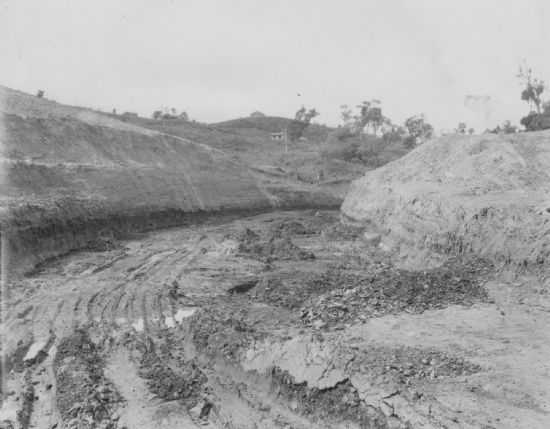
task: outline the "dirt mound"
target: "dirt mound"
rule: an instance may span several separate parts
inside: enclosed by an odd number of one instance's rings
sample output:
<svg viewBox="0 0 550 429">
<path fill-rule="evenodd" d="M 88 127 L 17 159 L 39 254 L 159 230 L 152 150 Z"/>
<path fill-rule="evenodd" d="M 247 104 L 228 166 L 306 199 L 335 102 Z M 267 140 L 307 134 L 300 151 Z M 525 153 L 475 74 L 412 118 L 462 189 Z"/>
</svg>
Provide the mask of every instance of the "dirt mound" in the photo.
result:
<svg viewBox="0 0 550 429">
<path fill-rule="evenodd" d="M 358 222 L 369 230 L 383 234 L 382 246 L 403 258 L 401 262 L 414 268 L 439 264 L 450 255 L 471 254 L 483 256 L 502 264 L 524 265 L 547 267 L 550 261 L 549 223 L 550 207 L 550 132 L 538 132 L 513 135 L 447 136 L 425 144 L 404 157 L 381 168 L 367 173 L 363 178 L 353 183 L 342 207 L 344 219 Z"/>
<path fill-rule="evenodd" d="M 254 257 L 267 262 L 275 260 L 292 260 L 296 261 L 314 259 L 315 255 L 310 251 L 301 248 L 295 244 L 288 235 L 282 233 L 286 225 L 282 225 L 283 230 L 277 228 L 266 237 L 262 239 L 259 234 L 247 228 L 237 235 L 239 243 L 238 250 L 242 253 L 248 254 Z M 290 228 L 298 228 L 297 223 Z M 303 231 L 306 229 L 302 224 Z"/>
<path fill-rule="evenodd" d="M 11 269 L 25 271 L 43 260 L 83 247 L 98 248 L 98 236 L 117 238 L 130 232 L 185 224 L 205 219 L 205 214 L 264 211 L 293 205 L 298 202 L 311 207 L 337 205 L 339 201 L 321 191 L 290 183 L 263 182 L 261 177 L 220 150 L 179 137 L 148 129 L 87 109 L 64 105 L 0 87 L 0 119 L 3 129 L 0 163 L 3 178 L 0 182 L 0 220 L 3 230 L 10 239 Z"/>
<path fill-rule="evenodd" d="M 149 390 L 158 397 L 167 400 L 180 400 L 189 410 L 197 405 L 201 397 L 205 392 L 203 387 L 206 381 L 206 377 L 197 365 L 193 360 L 187 361 L 174 359 L 171 352 L 170 343 L 174 341 L 168 334 L 163 340 L 159 348 L 149 337 L 145 340 L 134 340 L 136 349 L 140 351 L 140 376 L 146 380 Z"/>
</svg>

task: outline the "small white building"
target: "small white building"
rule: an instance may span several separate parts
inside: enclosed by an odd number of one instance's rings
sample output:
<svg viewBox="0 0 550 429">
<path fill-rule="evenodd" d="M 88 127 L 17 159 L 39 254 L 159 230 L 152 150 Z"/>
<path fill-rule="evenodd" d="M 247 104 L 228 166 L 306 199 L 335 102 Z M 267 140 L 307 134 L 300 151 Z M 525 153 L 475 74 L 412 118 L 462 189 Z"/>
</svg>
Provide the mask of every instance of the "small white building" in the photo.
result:
<svg viewBox="0 0 550 429">
<path fill-rule="evenodd" d="M 271 140 L 276 141 L 286 141 L 286 133 L 283 131 L 279 132 L 272 133 L 270 134 Z"/>
</svg>

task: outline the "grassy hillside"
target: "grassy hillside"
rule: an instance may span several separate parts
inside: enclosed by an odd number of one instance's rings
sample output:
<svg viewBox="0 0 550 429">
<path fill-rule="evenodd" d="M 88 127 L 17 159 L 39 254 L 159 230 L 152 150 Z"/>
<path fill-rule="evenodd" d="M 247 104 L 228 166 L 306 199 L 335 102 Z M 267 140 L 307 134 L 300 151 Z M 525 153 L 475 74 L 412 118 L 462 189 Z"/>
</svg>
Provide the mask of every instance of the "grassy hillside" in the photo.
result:
<svg viewBox="0 0 550 429">
<path fill-rule="evenodd" d="M 320 182 L 332 185 L 334 191 L 343 196 L 350 181 L 364 173 L 366 167 L 360 163 L 352 163 L 342 159 L 323 159 L 321 150 L 333 129 L 322 125 L 311 124 L 304 133 L 305 140 L 286 144 L 271 140 L 270 133 L 283 130 L 290 123 L 292 119 L 277 117 L 243 118 L 212 124 L 204 124 L 177 119 L 167 120 L 135 118 L 124 118 L 127 123 L 203 143 L 222 150 L 235 159 L 265 173 L 277 171 L 280 176 L 306 184 L 316 184 Z"/>
</svg>

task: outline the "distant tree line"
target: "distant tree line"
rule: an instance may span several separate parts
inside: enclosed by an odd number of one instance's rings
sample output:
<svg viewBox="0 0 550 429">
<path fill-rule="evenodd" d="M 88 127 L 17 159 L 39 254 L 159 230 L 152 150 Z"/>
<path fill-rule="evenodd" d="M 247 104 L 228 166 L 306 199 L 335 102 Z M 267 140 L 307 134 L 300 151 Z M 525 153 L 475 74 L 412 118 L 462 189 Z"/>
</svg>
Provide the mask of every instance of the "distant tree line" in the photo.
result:
<svg viewBox="0 0 550 429">
<path fill-rule="evenodd" d="M 389 118 L 383 114 L 382 105 L 381 101 L 377 99 L 373 99 L 369 101 L 364 101 L 356 107 L 355 113 L 348 105 L 341 105 L 341 116 L 343 123 L 343 127 L 347 129 L 350 134 L 363 138 L 370 136 L 380 137 L 387 142 L 391 142 L 402 141 L 405 146 L 410 148 L 422 143 L 432 137 L 434 132 L 433 126 L 427 122 L 424 114 L 420 114 L 414 115 L 406 119 L 402 125 L 396 124 Z"/>
</svg>

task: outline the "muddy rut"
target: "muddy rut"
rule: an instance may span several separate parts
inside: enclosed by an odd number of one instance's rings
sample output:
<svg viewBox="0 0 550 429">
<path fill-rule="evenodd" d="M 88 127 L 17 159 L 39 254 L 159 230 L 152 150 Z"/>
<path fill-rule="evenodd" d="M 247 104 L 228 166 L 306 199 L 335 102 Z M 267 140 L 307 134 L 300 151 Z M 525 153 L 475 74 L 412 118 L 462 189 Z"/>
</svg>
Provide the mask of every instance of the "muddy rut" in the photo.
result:
<svg viewBox="0 0 550 429">
<path fill-rule="evenodd" d="M 276 212 L 224 223 L 213 221 L 205 225 L 159 231 L 103 246 L 101 251 L 84 250 L 41 265 L 30 275 L 10 282 L 9 311 L 2 329 L 6 359 L 0 420 L 5 427 L 74 428 L 276 428 L 543 427 L 550 419 L 548 379 L 542 354 L 550 343 L 540 321 L 549 317 L 544 298 L 525 308 L 515 305 L 531 295 L 513 296 L 496 279 L 491 266 L 482 261 L 455 261 L 439 269 L 416 273 L 400 270 L 356 229 L 339 225 L 337 212 Z M 519 345 L 529 343 L 518 360 Z"/>
</svg>

